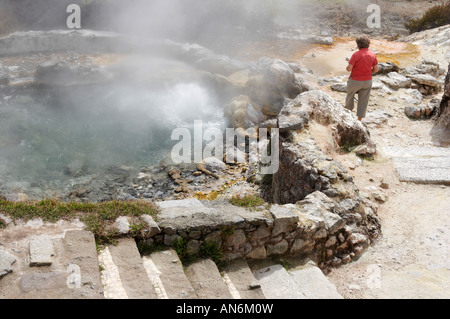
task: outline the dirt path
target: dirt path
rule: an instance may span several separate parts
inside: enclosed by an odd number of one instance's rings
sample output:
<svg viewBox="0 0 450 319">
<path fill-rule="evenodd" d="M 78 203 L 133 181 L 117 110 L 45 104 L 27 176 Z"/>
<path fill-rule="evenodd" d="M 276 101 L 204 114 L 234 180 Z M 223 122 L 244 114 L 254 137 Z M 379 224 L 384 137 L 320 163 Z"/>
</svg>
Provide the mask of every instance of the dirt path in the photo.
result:
<svg viewBox="0 0 450 319">
<path fill-rule="evenodd" d="M 361 165 L 355 157 L 337 154 L 338 160 L 348 167 L 360 189 L 364 190 L 368 187 L 380 188 L 381 180 L 390 188 L 382 190 L 387 196 L 387 201 L 379 206 L 378 214 L 382 224 L 383 236 L 357 261 L 333 270 L 329 275 L 329 279 L 337 286 L 340 293 L 346 298 L 450 298 L 450 291 L 450 187 L 442 185 L 424 185 L 400 182 L 391 160 L 383 154 L 383 148 L 390 146 L 408 147 L 413 146 L 439 146 L 439 137 L 432 135 L 434 120 L 411 121 L 403 113 L 404 106 L 401 102 L 389 102 L 386 97 L 373 92 L 369 111 L 384 111 L 391 115 L 385 123 L 371 127 L 370 131 L 380 153 L 374 161 L 364 161 Z M 418 58 L 426 57 L 439 62 L 442 57 L 440 53 L 429 48 L 420 48 L 420 52 L 424 52 Z M 331 93 L 338 101 L 343 102 L 345 93 Z M 403 93 L 395 92 L 389 98 Z M 434 56 L 429 53 L 434 52 Z"/>
</svg>

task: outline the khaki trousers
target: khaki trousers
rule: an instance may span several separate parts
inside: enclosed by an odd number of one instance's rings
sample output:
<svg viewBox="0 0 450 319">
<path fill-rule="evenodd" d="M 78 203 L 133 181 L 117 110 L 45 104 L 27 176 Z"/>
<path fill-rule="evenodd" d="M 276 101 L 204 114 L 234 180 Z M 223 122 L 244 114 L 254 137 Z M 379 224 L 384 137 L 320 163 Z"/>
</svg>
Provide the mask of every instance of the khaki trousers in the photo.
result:
<svg viewBox="0 0 450 319">
<path fill-rule="evenodd" d="M 366 116 L 367 108 L 369 100 L 372 87 L 372 80 L 364 81 L 357 81 L 350 78 L 347 83 L 347 89 L 346 108 L 352 111 L 354 108 L 354 100 L 355 94 L 358 94 L 358 102 L 357 115 L 359 118 L 363 118 Z"/>
</svg>

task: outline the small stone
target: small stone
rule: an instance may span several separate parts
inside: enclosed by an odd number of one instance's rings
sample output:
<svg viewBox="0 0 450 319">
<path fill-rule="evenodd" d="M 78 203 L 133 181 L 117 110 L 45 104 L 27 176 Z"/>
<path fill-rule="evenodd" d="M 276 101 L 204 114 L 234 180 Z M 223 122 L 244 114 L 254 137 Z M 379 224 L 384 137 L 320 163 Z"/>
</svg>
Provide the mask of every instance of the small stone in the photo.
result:
<svg viewBox="0 0 450 319">
<path fill-rule="evenodd" d="M 121 216 L 117 218 L 115 222 L 115 225 L 120 235 L 121 234 L 128 234 L 130 230 L 130 224 L 127 216 Z"/>
<path fill-rule="evenodd" d="M 166 234 L 164 237 L 164 244 L 170 246 L 182 238 L 182 237 L 176 234 L 172 235 L 170 235 Z"/>
<path fill-rule="evenodd" d="M 5 251 L 0 251 L 0 278 L 12 272 L 13 271 L 12 266 L 15 263 L 16 259 L 16 258 L 8 253 L 4 252 Z"/>
<path fill-rule="evenodd" d="M 348 239 L 351 244 L 354 245 L 361 244 L 366 242 L 368 238 L 364 235 L 359 233 L 352 233 L 349 237 Z"/>
<path fill-rule="evenodd" d="M 52 264 L 55 253 L 53 243 L 50 238 L 39 238 L 31 241 L 29 246 L 30 250 L 30 266 L 49 266 Z"/>
<path fill-rule="evenodd" d="M 16 193 L 18 194 L 9 194 L 5 195 L 5 199 L 8 201 L 15 202 L 24 202 L 29 201 L 29 197 L 25 194 L 21 193 Z"/>
<path fill-rule="evenodd" d="M 260 246 L 255 248 L 250 252 L 246 255 L 246 258 L 253 259 L 265 259 L 267 256 L 267 252 L 264 246 Z"/>
<path fill-rule="evenodd" d="M 279 255 L 283 254 L 287 251 L 289 243 L 285 240 L 282 240 L 281 242 L 275 245 L 269 245 L 267 248 L 267 254 L 268 256 L 275 255 Z"/>
<path fill-rule="evenodd" d="M 177 232 L 176 228 L 175 228 L 171 226 L 165 226 L 163 230 L 165 234 L 169 235 L 173 235 L 177 233 Z"/>
<path fill-rule="evenodd" d="M 162 232 L 161 231 L 161 230 L 157 223 L 154 220 L 150 215 L 144 215 L 141 217 L 147 225 L 146 230 L 147 228 L 148 233 L 147 235 L 148 237 L 152 237 Z"/>
</svg>

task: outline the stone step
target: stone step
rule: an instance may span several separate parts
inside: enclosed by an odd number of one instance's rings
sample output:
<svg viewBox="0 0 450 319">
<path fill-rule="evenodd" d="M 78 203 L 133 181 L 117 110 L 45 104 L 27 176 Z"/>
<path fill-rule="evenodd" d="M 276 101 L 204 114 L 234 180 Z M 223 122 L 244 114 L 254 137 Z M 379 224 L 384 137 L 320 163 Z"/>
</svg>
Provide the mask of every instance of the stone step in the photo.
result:
<svg viewBox="0 0 450 319">
<path fill-rule="evenodd" d="M 222 275 L 225 280 L 234 299 L 266 299 L 262 291 L 261 286 L 258 281 L 253 274 L 246 260 L 242 258 L 235 260 L 226 266 L 222 272 Z"/>
<path fill-rule="evenodd" d="M 203 259 L 193 263 L 186 267 L 185 272 L 197 294 L 200 299 L 231 299 L 233 298 L 216 265 L 211 259 Z"/>
<path fill-rule="evenodd" d="M 450 148 L 434 147 L 409 147 L 405 148 L 399 147 L 383 147 L 382 152 L 386 155 L 391 157 L 393 161 L 400 180 L 404 182 L 410 182 L 426 184 L 450 184 Z"/>
<path fill-rule="evenodd" d="M 108 246 L 106 251 L 102 257 L 103 264 L 105 268 L 105 290 L 109 290 L 104 294 L 109 298 L 149 299 L 157 299 L 157 295 L 154 289 L 151 281 L 143 264 L 143 262 L 134 239 L 127 238 L 119 240 L 117 245 L 112 245 Z M 120 280 L 117 280 L 117 273 L 120 276 Z M 106 274 L 112 274 L 107 277 Z"/>
<path fill-rule="evenodd" d="M 254 274 L 256 279 L 258 279 L 262 290 L 266 298 L 271 299 L 306 299 L 306 296 L 302 292 L 292 276 L 283 266 L 277 264 L 257 270 Z"/>
<path fill-rule="evenodd" d="M 145 267 L 153 283 L 154 287 L 158 287 L 161 298 L 174 299 L 198 299 L 197 295 L 191 283 L 184 272 L 183 266 L 175 250 L 171 249 L 155 252 L 148 256 L 143 257 Z"/>
<path fill-rule="evenodd" d="M 103 298 L 103 288 L 99 271 L 99 265 L 96 245 L 94 236 L 91 232 L 83 230 L 70 230 L 65 233 L 64 240 L 64 255 L 66 259 L 68 276 L 66 281 L 67 287 L 71 289 L 73 293 L 79 294 L 80 298 L 93 299 Z"/>
<path fill-rule="evenodd" d="M 293 278 L 300 288 L 301 291 L 306 298 L 311 299 L 344 299 L 338 292 L 335 285 L 331 283 L 328 279 L 318 267 L 314 266 L 307 266 L 301 269 L 289 271 Z"/>
</svg>

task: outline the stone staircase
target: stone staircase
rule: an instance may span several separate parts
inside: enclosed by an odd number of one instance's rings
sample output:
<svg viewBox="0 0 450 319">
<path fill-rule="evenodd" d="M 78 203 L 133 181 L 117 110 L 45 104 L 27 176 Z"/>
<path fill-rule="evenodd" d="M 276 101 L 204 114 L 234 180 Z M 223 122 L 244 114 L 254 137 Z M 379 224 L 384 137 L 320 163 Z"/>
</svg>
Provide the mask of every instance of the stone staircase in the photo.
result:
<svg viewBox="0 0 450 319">
<path fill-rule="evenodd" d="M 172 249 L 155 252 L 147 256 L 140 257 L 135 241 L 131 239 L 123 239 L 115 246 L 110 246 L 101 252 L 99 258 L 103 269 L 102 274 L 105 297 L 119 299 L 131 298 L 166 299 L 341 299 L 342 297 L 318 267 L 308 263 L 304 268 L 289 271 L 277 264 L 254 271 L 250 267 L 246 260 L 242 258 L 231 261 L 221 272 L 212 259 L 200 259 L 188 265 L 183 265 L 176 252 Z M 112 262 L 106 263 L 109 258 Z"/>
<path fill-rule="evenodd" d="M 107 298 L 112 299 L 271 299 L 342 298 L 334 287 L 327 279 L 319 268 L 308 264 L 305 268 L 289 271 L 277 264 L 263 267 L 251 266 L 243 257 L 228 263 L 221 271 L 211 259 L 199 259 L 187 265 L 183 265 L 175 250 L 169 248 L 143 256 L 139 252 L 135 240 L 131 238 L 120 239 L 116 245 L 111 245 L 97 251 L 93 234 L 83 230 L 68 230 L 62 235 L 50 237 L 42 237 L 20 242 L 21 253 L 13 256 L 0 249 L 0 264 L 3 268 L 9 261 L 0 278 L 0 299 L 19 298 L 57 299 L 62 298 L 81 299 Z"/>
</svg>

